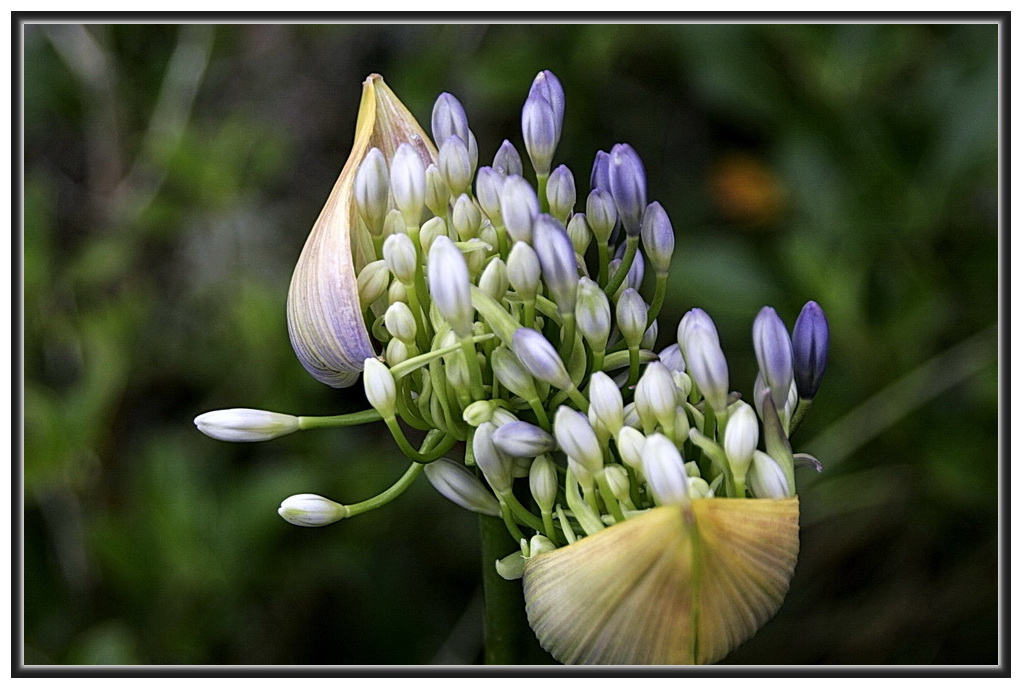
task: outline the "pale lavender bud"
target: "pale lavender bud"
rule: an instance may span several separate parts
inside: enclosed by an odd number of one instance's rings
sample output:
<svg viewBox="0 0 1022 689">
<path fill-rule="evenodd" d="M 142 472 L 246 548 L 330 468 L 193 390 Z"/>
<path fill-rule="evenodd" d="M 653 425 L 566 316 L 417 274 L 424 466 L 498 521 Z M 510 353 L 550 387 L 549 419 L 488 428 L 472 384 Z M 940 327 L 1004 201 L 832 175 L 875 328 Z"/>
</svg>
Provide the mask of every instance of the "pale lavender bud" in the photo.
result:
<svg viewBox="0 0 1022 689">
<path fill-rule="evenodd" d="M 438 167 L 453 194 L 461 194 L 468 189 L 472 178 L 473 170 L 466 141 L 457 136 L 451 136 L 440 145 L 438 156 Z"/>
<path fill-rule="evenodd" d="M 433 108 L 431 119 L 431 127 L 434 141 L 443 142 L 452 136 L 457 136 L 467 143 L 469 128 L 467 116 L 463 106 L 457 98 L 451 94 L 445 92 L 438 97 Z"/>
<path fill-rule="evenodd" d="M 414 242 L 408 235 L 403 233 L 388 236 L 383 245 L 383 259 L 387 267 L 399 281 L 407 285 L 414 282 L 418 261 Z"/>
<path fill-rule="evenodd" d="M 595 477 L 603 467 L 603 454 L 595 432 L 589 423 L 585 415 L 566 406 L 560 406 L 555 414 L 554 423 L 554 432 L 558 444 L 568 457 L 570 462 L 578 464 L 590 475 Z"/>
<path fill-rule="evenodd" d="M 611 314 L 609 301 L 606 295 L 596 282 L 586 277 L 581 277 L 578 283 L 576 309 L 575 313 L 577 328 L 594 351 L 605 350 L 609 338 L 611 327 Z"/>
<path fill-rule="evenodd" d="M 534 298 L 539 290 L 541 275 L 541 268 L 538 257 L 532 247 L 524 242 L 516 242 L 512 247 L 507 261 L 508 276 L 510 283 L 518 293 L 527 298 Z"/>
<path fill-rule="evenodd" d="M 553 450 L 557 447 L 552 436 L 541 428 L 524 421 L 515 421 L 501 426 L 493 432 L 492 439 L 495 446 L 503 453 L 511 457 L 534 457 Z"/>
<path fill-rule="evenodd" d="M 654 319 L 650 326 L 646 330 L 640 343 L 640 348 L 651 350 L 655 347 L 658 335 L 658 323 L 656 319 Z"/>
<path fill-rule="evenodd" d="M 530 96 L 534 94 L 541 96 L 550 103 L 555 117 L 557 139 L 560 137 L 565 111 L 565 95 L 562 86 L 556 76 L 550 70 L 543 70 L 535 77 L 530 89 Z"/>
<path fill-rule="evenodd" d="M 388 332 L 395 338 L 406 343 L 414 342 L 417 332 L 417 326 L 413 315 L 408 305 L 402 302 L 395 302 L 390 305 L 384 315 L 384 325 Z"/>
<path fill-rule="evenodd" d="M 672 441 L 662 434 L 654 433 L 647 438 L 642 452 L 644 473 L 655 500 L 662 505 L 676 504 L 687 505 L 690 499 L 689 479 L 680 453 Z"/>
<path fill-rule="evenodd" d="M 494 257 L 487 265 L 479 279 L 479 288 L 485 293 L 498 301 L 502 300 L 505 296 L 510 286 L 506 264 L 498 257 Z"/>
<path fill-rule="evenodd" d="M 529 373 L 537 379 L 561 389 L 567 389 L 571 387 L 572 383 L 562 361 L 554 348 L 542 334 L 529 328 L 520 328 L 515 331 L 512 340 L 512 350 Z"/>
<path fill-rule="evenodd" d="M 719 346 L 719 337 L 715 325 L 706 312 L 699 308 L 693 308 L 684 315 L 681 320 L 678 327 L 678 340 L 683 354 L 685 354 L 685 343 L 688 337 L 688 333 L 694 330 L 699 329 L 705 330 Z"/>
<path fill-rule="evenodd" d="M 600 424 L 612 435 L 616 436 L 623 426 L 624 417 L 622 396 L 620 390 L 614 383 L 608 375 L 601 371 L 592 373 L 588 390 L 588 397 L 590 404 L 589 414 L 592 421 L 593 417 Z"/>
<path fill-rule="evenodd" d="M 493 435 L 498 428 L 491 422 L 487 422 L 480 425 L 473 434 L 473 454 L 476 464 L 489 484 L 497 494 L 504 494 L 512 488 L 512 459 L 499 451 L 493 441 Z"/>
<path fill-rule="evenodd" d="M 425 202 L 426 183 L 425 176 L 425 167 L 419 154 L 413 146 L 407 143 L 401 143 L 398 148 L 391 163 L 390 177 L 391 181 L 391 190 L 396 207 L 400 210 L 407 226 L 418 226 Z"/>
<path fill-rule="evenodd" d="M 355 200 L 358 211 L 366 225 L 373 234 L 377 234 L 382 231 L 384 219 L 388 210 L 389 184 L 389 176 L 386 160 L 382 152 L 376 148 L 372 148 L 360 164 L 355 179 Z"/>
<path fill-rule="evenodd" d="M 522 160 L 520 155 L 514 146 L 510 141 L 505 140 L 500 147 L 495 155 L 492 167 L 506 177 L 515 176 L 522 176 L 524 172 Z"/>
<path fill-rule="evenodd" d="M 529 473 L 529 481 L 530 491 L 537 505 L 545 512 L 551 511 L 555 505 L 558 489 L 558 477 L 555 465 L 546 455 L 540 455 L 532 462 Z"/>
<path fill-rule="evenodd" d="M 537 175 L 544 176 L 549 174 L 552 161 L 559 139 L 559 133 L 554 111 L 549 101 L 540 95 L 531 92 L 523 107 L 522 114 L 522 131 L 526 149 Z"/>
<path fill-rule="evenodd" d="M 442 217 L 447 215 L 452 194 L 449 185 L 436 165 L 431 164 L 425 169 L 426 185 L 426 190 L 424 202 L 428 210 L 435 216 Z"/>
<path fill-rule="evenodd" d="M 686 372 L 685 364 L 680 347 L 677 343 L 673 343 L 662 350 L 659 354 L 660 361 L 672 372 Z"/>
<path fill-rule="evenodd" d="M 506 180 L 501 196 L 501 213 L 509 236 L 515 241 L 530 242 L 532 235 L 532 226 L 540 211 L 539 200 L 532 186 L 523 178 L 519 176 L 509 176 Z"/>
<path fill-rule="evenodd" d="M 539 260 L 542 271 L 543 281 L 547 288 L 560 313 L 572 313 L 575 307 L 579 278 L 574 249 L 564 227 L 551 216 L 542 213 L 534 222 L 532 243 Z"/>
<path fill-rule="evenodd" d="M 777 409 L 783 410 L 793 378 L 793 361 L 792 344 L 786 327 L 773 308 L 765 305 L 760 311 L 753 324 L 753 343 L 759 368 L 765 383 L 771 390 L 771 395 Z"/>
<path fill-rule="evenodd" d="M 482 210 L 493 223 L 502 225 L 501 205 L 501 196 L 505 180 L 504 176 L 491 167 L 483 167 L 478 170 L 476 177 L 476 198 Z"/>
<path fill-rule="evenodd" d="M 282 502 L 277 513 L 285 520 L 293 525 L 307 527 L 317 527 L 331 524 L 347 517 L 349 512 L 347 507 L 321 496 L 313 494 L 297 494 L 289 497 Z"/>
<path fill-rule="evenodd" d="M 591 230 L 598 243 L 607 244 L 617 222 L 617 210 L 613 197 L 608 188 L 597 188 L 592 191 L 587 198 L 586 209 L 587 219 Z"/>
<path fill-rule="evenodd" d="M 455 504 L 467 510 L 481 514 L 498 517 L 501 513 L 498 501 L 474 474 L 464 466 L 448 458 L 443 458 L 425 465 L 424 472 L 431 485 L 442 495 Z"/>
<path fill-rule="evenodd" d="M 499 406 L 493 410 L 493 415 L 491 420 L 495 427 L 499 427 L 505 424 L 520 420 L 511 411 Z"/>
<path fill-rule="evenodd" d="M 653 202 L 647 206 L 642 219 L 641 235 L 643 247 L 650 262 L 655 272 L 659 274 L 666 274 L 669 270 L 675 243 L 674 231 L 667 214 L 659 202 Z"/>
<path fill-rule="evenodd" d="M 711 333 L 703 328 L 693 328 L 687 334 L 686 340 L 681 343 L 688 367 L 688 372 L 714 411 L 721 415 L 726 409 L 728 398 L 728 371 L 727 362 L 718 343 Z"/>
<path fill-rule="evenodd" d="M 467 241 L 478 236 L 482 221 L 482 214 L 480 210 L 467 194 L 462 193 L 456 200 L 451 218 L 453 227 L 461 241 Z"/>
<path fill-rule="evenodd" d="M 634 256 L 625 279 L 622 289 L 629 288 L 640 290 L 644 278 L 645 262 L 642 254 L 637 252 Z M 627 247 L 623 244 L 619 246 L 615 258 L 619 260 L 615 267 L 620 264 Z"/>
<path fill-rule="evenodd" d="M 567 232 L 575 252 L 580 256 L 584 256 L 593 238 L 587 223 L 585 214 L 581 213 L 575 213 L 570 219 L 567 225 Z"/>
<path fill-rule="evenodd" d="M 782 499 L 789 496 L 787 481 L 783 471 L 777 462 L 771 457 L 762 451 L 756 450 L 753 454 L 747 477 L 748 485 L 755 497 L 763 499 Z"/>
<path fill-rule="evenodd" d="M 624 422 L 625 426 L 637 429 L 641 427 L 641 421 L 638 414 L 635 403 L 632 402 L 624 406 Z M 627 380 L 627 376 L 625 379 L 617 384 L 624 385 Z"/>
<path fill-rule="evenodd" d="M 636 237 L 640 232 L 642 215 L 646 207 L 646 176 L 641 160 L 632 147 L 627 144 L 617 144 L 612 149 L 610 156 L 609 174 L 610 190 L 614 198 L 618 213 L 627 234 Z"/>
<path fill-rule="evenodd" d="M 829 344 L 829 328 L 825 313 L 815 301 L 810 301 L 805 304 L 796 321 L 793 336 L 794 376 L 800 398 L 813 399 L 818 392 L 825 370 Z"/>
<path fill-rule="evenodd" d="M 358 275 L 356 282 L 360 303 L 364 309 L 372 304 L 386 293 L 390 280 L 390 273 L 384 261 L 380 260 L 367 264 Z"/>
<path fill-rule="evenodd" d="M 648 313 L 648 308 L 641 296 L 635 289 L 627 288 L 622 293 L 618 300 L 616 308 L 617 325 L 628 347 L 635 347 L 639 345 L 645 332 Z"/>
<path fill-rule="evenodd" d="M 491 364 L 494 374 L 501 385 L 509 390 L 514 394 L 526 400 L 531 400 L 537 397 L 534 379 L 522 365 L 514 354 L 507 347 L 502 346 L 495 348 L 491 355 Z"/>
<path fill-rule="evenodd" d="M 677 405 L 677 389 L 670 371 L 661 362 L 653 362 L 648 365 L 637 383 L 635 391 L 635 405 L 644 427 L 653 426 L 652 420 L 665 427 L 672 426 L 675 420 Z"/>
<path fill-rule="evenodd" d="M 444 234 L 435 239 L 429 251 L 428 264 L 428 273 L 430 293 L 436 307 L 458 337 L 462 339 L 471 335 L 474 312 L 471 301 L 468 267 L 461 253 L 450 239 Z"/>
<path fill-rule="evenodd" d="M 365 360 L 363 379 L 366 397 L 372 407 L 378 411 L 386 419 L 394 416 L 395 412 L 397 393 L 395 380 L 389 368 L 373 356 Z"/>
<path fill-rule="evenodd" d="M 596 153 L 591 174 L 590 186 L 591 190 L 602 190 L 610 193 L 611 188 L 610 181 L 610 155 L 604 151 L 600 150 Z"/>
<path fill-rule="evenodd" d="M 566 165 L 560 165 L 551 172 L 547 185 L 547 197 L 551 215 L 564 224 L 573 210 L 576 199 L 576 189 L 574 177 Z"/>
<path fill-rule="evenodd" d="M 230 442 L 255 442 L 273 439 L 299 430 L 299 420 L 296 416 L 254 409 L 236 408 L 207 412 L 195 418 L 194 423 L 201 432 L 214 439 Z"/>
<path fill-rule="evenodd" d="M 753 454 L 759 442 L 759 426 L 756 412 L 746 403 L 740 401 L 732 411 L 728 419 L 724 434 L 723 447 L 736 478 L 744 477 L 749 469 Z"/>
</svg>

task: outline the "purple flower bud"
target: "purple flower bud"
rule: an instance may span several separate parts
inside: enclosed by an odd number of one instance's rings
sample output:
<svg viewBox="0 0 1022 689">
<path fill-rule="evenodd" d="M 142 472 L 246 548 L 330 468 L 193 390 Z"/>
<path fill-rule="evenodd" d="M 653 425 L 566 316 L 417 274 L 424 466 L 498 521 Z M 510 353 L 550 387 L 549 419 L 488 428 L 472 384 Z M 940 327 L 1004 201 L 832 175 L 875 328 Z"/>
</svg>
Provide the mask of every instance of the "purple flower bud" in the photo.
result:
<svg viewBox="0 0 1022 689">
<path fill-rule="evenodd" d="M 683 354 L 685 353 L 685 343 L 688 337 L 689 332 L 698 329 L 706 330 L 719 346 L 719 337 L 717 331 L 713 322 L 706 312 L 699 308 L 693 308 L 683 316 L 679 324 L 678 331 L 678 341 L 681 347 Z"/>
<path fill-rule="evenodd" d="M 596 153 L 591 174 L 591 191 L 602 190 L 610 193 L 610 155 L 606 152 L 601 150 Z"/>
<path fill-rule="evenodd" d="M 440 145 L 438 157 L 438 167 L 453 194 L 458 195 L 468 189 L 472 178 L 473 170 L 466 141 L 455 135 L 449 137 Z"/>
<path fill-rule="evenodd" d="M 440 95 L 436 101 L 432 112 L 431 125 L 434 141 L 444 142 L 451 136 L 459 136 L 463 141 L 467 141 L 469 128 L 466 112 L 458 99 L 449 93 L 444 92 Z"/>
<path fill-rule="evenodd" d="M 506 181 L 501 196 L 501 211 L 506 229 L 513 241 L 519 241 L 530 242 L 532 235 L 532 224 L 540 212 L 539 200 L 533 188 L 522 176 L 509 176 Z"/>
<path fill-rule="evenodd" d="M 596 240 L 602 244 L 606 244 L 609 240 L 617 221 L 617 209 L 610 191 L 606 189 L 594 189 L 587 198 L 586 213 L 589 225 Z"/>
<path fill-rule="evenodd" d="M 536 93 L 530 93 L 523 107 L 522 116 L 522 130 L 526 149 L 537 175 L 545 176 L 549 174 L 552 161 L 559 139 L 559 129 L 554 110 L 550 102 L 542 96 Z"/>
<path fill-rule="evenodd" d="M 507 347 L 499 346 L 491 354 L 491 365 L 495 376 L 502 385 L 515 395 L 527 400 L 533 400 L 538 396 L 535 385 L 535 381 L 522 365 L 518 359 Z"/>
<path fill-rule="evenodd" d="M 556 76 L 550 70 L 543 70 L 535 77 L 530 89 L 530 96 L 539 95 L 550 103 L 555 117 L 557 138 L 559 139 L 564 118 L 565 110 L 565 96 L 563 88 Z"/>
<path fill-rule="evenodd" d="M 541 333 L 529 328 L 520 328 L 515 331 L 512 340 L 512 350 L 519 360 L 532 376 L 542 381 L 561 389 L 566 389 L 572 387 L 572 383 L 563 363 L 553 346 Z"/>
<path fill-rule="evenodd" d="M 459 250 L 446 235 L 439 235 L 433 242 L 429 250 L 428 263 L 428 279 L 430 291 L 434 303 L 441 314 L 450 324 L 455 334 L 461 339 L 471 335 L 474 310 L 471 304 L 469 275 L 467 265 Z"/>
<path fill-rule="evenodd" d="M 541 454 L 552 451 L 556 446 L 553 436 L 539 427 L 524 421 L 515 421 L 502 425 L 494 431 L 492 438 L 494 445 L 502 452 L 511 457 L 535 457 Z"/>
<path fill-rule="evenodd" d="M 805 304 L 796 321 L 793 335 L 794 375 L 799 395 L 806 400 L 814 398 L 820 386 L 825 370 L 829 344 L 829 329 L 827 319 L 823 310 L 815 301 L 810 301 Z"/>
<path fill-rule="evenodd" d="M 642 243 L 653 269 L 659 274 L 666 274 L 669 270 L 675 243 L 674 231 L 667 214 L 659 202 L 654 202 L 648 205 L 643 215 L 641 233 Z"/>
<path fill-rule="evenodd" d="M 766 306 L 760 310 L 753 324 L 753 342 L 758 364 L 765 383 L 771 390 L 772 399 L 779 410 L 784 408 L 793 377 L 793 358 L 791 341 L 786 327 L 772 307 Z"/>
<path fill-rule="evenodd" d="M 547 187 L 547 196 L 550 209 L 550 214 L 564 224 L 567 220 L 568 216 L 572 213 L 576 199 L 576 189 L 574 177 L 568 167 L 561 164 L 551 172 Z"/>
<path fill-rule="evenodd" d="M 534 222 L 532 243 L 539 260 L 542 271 L 543 280 L 560 313 L 572 313 L 575 308 L 577 290 L 579 278 L 574 248 L 563 226 L 551 216 L 542 213 Z"/>
<path fill-rule="evenodd" d="M 617 144 L 612 149 L 610 156 L 610 190 L 613 196 L 627 235 L 634 236 L 640 234 L 642 215 L 646 208 L 646 177 L 641 160 L 632 147 L 627 144 Z"/>
<path fill-rule="evenodd" d="M 522 176 L 524 172 L 522 160 L 520 155 L 514 145 L 505 139 L 495 155 L 492 167 L 497 171 L 506 177 L 515 176 Z"/>
</svg>

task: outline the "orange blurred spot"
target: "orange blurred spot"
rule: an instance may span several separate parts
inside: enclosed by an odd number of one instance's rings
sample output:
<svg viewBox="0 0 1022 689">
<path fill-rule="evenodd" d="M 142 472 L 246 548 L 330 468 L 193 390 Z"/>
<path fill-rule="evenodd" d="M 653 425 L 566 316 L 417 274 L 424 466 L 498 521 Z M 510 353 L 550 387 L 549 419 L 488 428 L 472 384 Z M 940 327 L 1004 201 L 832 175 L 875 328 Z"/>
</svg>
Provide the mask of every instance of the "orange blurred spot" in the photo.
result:
<svg viewBox="0 0 1022 689">
<path fill-rule="evenodd" d="M 757 226 L 769 224 L 777 220 L 785 207 L 786 193 L 780 181 L 760 159 L 743 153 L 726 154 L 713 165 L 710 175 L 711 196 L 719 212 L 729 219 L 744 224 Z"/>
</svg>

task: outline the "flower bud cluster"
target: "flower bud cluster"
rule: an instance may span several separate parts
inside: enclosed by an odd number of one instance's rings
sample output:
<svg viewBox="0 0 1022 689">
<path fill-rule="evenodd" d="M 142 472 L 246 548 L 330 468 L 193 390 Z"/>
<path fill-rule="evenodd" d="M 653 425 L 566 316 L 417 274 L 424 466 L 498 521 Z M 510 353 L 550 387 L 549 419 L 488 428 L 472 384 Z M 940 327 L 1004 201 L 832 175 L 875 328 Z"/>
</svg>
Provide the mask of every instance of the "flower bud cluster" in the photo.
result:
<svg viewBox="0 0 1022 689">
<path fill-rule="evenodd" d="M 649 508 L 712 498 L 776 498 L 794 495 L 794 461 L 788 438 L 821 385 L 828 343 L 827 321 L 818 305 L 810 301 L 796 322 L 793 338 L 775 310 L 765 306 L 752 325 L 752 343 L 760 369 L 751 404 L 732 391 L 728 365 L 715 324 L 706 312 L 694 308 L 681 319 L 675 340 L 656 353 L 659 314 L 674 253 L 675 231 L 665 208 L 649 196 L 645 168 L 637 151 L 625 143 L 596 154 L 586 190 L 570 168 L 556 161 L 565 115 L 565 92 L 555 75 L 543 70 L 534 80 L 520 112 L 525 157 L 506 139 L 486 165 L 462 104 L 453 94 L 442 93 L 432 109 L 430 142 L 406 112 L 394 105 L 351 172 L 349 262 L 355 269 L 346 313 L 311 313 L 305 291 L 289 317 L 307 368 L 328 369 L 315 353 L 344 349 L 347 334 L 366 333 L 359 349 L 366 399 L 390 428 L 403 452 L 420 465 L 439 492 L 466 509 L 503 518 L 515 540 L 526 543 L 538 532 L 542 549 L 564 545 Z M 230 440 L 263 440 L 298 429 L 297 417 L 237 410 L 199 417 L 200 430 Z M 304 495 L 285 501 L 280 514 L 293 523 L 318 526 L 359 512 L 316 496 Z M 421 449 L 412 448 L 402 434 L 405 425 L 429 432 Z M 463 462 L 439 458 L 459 440 L 466 449 Z M 527 481 L 533 510 L 519 502 L 518 480 Z M 349 384 L 350 368 L 320 379 Z"/>
</svg>

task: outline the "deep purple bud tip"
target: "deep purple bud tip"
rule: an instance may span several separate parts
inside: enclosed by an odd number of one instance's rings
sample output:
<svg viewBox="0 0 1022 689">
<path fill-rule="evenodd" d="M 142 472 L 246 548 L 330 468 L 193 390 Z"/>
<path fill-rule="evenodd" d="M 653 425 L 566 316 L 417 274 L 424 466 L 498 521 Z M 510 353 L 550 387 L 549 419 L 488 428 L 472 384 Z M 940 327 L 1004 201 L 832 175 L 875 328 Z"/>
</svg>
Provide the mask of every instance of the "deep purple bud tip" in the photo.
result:
<svg viewBox="0 0 1022 689">
<path fill-rule="evenodd" d="M 829 329 L 827 320 L 823 310 L 815 301 L 810 301 L 805 304 L 795 323 L 792 340 L 794 359 L 794 376 L 799 395 L 803 399 L 813 399 L 819 389 L 825 369 L 829 344 Z"/>
</svg>

